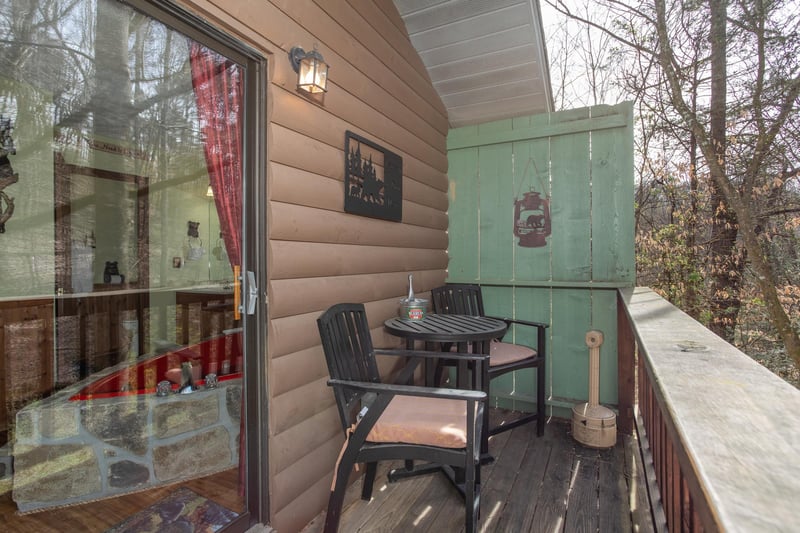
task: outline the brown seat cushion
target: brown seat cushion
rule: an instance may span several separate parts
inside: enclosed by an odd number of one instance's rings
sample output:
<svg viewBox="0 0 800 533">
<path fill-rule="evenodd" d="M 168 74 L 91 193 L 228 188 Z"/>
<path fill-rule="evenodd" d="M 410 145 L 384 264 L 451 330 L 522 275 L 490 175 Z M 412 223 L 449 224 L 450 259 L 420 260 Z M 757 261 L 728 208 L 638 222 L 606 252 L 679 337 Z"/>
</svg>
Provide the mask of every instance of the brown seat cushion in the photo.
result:
<svg viewBox="0 0 800 533">
<path fill-rule="evenodd" d="M 426 444 L 439 447 L 454 448 L 464 448 L 466 444 L 466 401 L 408 396 L 395 396 L 391 401 L 365 440 L 372 442 L 399 442 L 411 444 Z"/>
<path fill-rule="evenodd" d="M 516 362 L 536 355 L 536 351 L 526 346 L 496 341 L 491 343 L 490 356 L 490 367 Z"/>
<path fill-rule="evenodd" d="M 536 350 L 526 346 L 503 342 L 495 340 L 491 342 L 490 353 L 490 367 L 512 363 L 537 355 Z M 457 346 L 453 345 L 450 351 L 457 352 Z M 468 353 L 472 353 L 472 345 L 468 345 Z"/>
</svg>

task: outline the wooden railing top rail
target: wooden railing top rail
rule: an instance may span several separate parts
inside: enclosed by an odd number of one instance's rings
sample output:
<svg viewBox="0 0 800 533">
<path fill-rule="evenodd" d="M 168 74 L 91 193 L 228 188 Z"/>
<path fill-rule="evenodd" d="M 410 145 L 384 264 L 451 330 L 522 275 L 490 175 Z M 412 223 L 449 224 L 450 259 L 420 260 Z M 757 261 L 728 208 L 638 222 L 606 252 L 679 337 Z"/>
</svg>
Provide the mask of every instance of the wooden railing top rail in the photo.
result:
<svg viewBox="0 0 800 533">
<path fill-rule="evenodd" d="M 800 392 L 649 289 L 632 288 L 619 290 L 642 357 L 653 378 L 653 386 L 673 442 L 679 449 L 678 456 L 693 493 L 705 499 L 711 514 L 702 520 L 713 528 L 726 531 L 787 531 L 800 524 L 800 506 L 797 498 L 800 491 Z"/>
</svg>

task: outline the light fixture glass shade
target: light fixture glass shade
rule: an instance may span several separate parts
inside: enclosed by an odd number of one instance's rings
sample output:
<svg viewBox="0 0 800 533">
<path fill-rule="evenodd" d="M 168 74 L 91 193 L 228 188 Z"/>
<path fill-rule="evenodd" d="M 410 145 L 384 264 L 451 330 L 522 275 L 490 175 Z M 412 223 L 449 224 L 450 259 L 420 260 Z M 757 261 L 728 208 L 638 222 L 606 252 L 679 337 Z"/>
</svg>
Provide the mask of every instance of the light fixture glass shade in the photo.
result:
<svg viewBox="0 0 800 533">
<path fill-rule="evenodd" d="M 298 73 L 298 88 L 306 91 L 310 93 L 321 93 L 327 91 L 327 77 L 328 67 L 320 53 L 314 50 L 305 55 L 300 61 Z"/>
<path fill-rule="evenodd" d="M 206 197 L 212 198 L 213 197 L 214 197 L 213 189 L 211 185 L 212 184 L 209 184 L 206 193 Z"/>
</svg>

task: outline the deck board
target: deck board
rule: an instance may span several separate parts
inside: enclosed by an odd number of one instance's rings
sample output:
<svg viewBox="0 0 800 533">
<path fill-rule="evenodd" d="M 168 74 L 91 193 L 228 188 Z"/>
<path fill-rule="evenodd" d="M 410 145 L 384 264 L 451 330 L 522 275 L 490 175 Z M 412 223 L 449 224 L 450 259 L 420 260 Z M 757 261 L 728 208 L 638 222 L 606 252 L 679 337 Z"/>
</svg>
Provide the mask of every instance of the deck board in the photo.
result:
<svg viewBox="0 0 800 533">
<path fill-rule="evenodd" d="M 601 502 L 599 513 L 598 531 L 631 531 L 630 504 L 627 495 L 628 480 L 626 476 L 624 445 L 619 445 L 601 454 L 601 459 L 599 467 L 599 483 L 605 497 Z"/>
<path fill-rule="evenodd" d="M 436 502 L 448 498 L 453 490 L 449 482 L 445 481 L 442 476 L 435 476 L 437 479 L 432 482 L 428 483 L 424 490 L 419 492 L 412 506 L 407 509 L 395 529 L 409 531 L 413 530 L 422 531 L 426 531 L 430 530 L 442 510 L 442 506 L 434 506 L 431 502 Z M 380 519 L 375 522 L 382 523 Z"/>
<path fill-rule="evenodd" d="M 548 425 L 547 430 L 553 433 L 554 445 L 546 469 L 542 484 L 536 496 L 530 531 L 558 531 L 562 530 L 567 507 L 574 455 L 572 444 L 558 429 L 564 430 L 563 426 Z"/>
<path fill-rule="evenodd" d="M 598 489 L 598 462 L 592 458 L 578 458 L 573 465 L 573 470 L 568 497 L 567 510 L 564 529 L 570 532 L 596 532 L 598 524 L 598 503 L 597 499 Z"/>
<path fill-rule="evenodd" d="M 480 532 L 535 532 L 611 531 L 620 532 L 640 530 L 641 526 L 632 524 L 630 502 L 643 501 L 633 491 L 640 489 L 625 462 L 630 459 L 623 445 L 624 438 L 620 435 L 616 447 L 606 450 L 597 450 L 584 447 L 572 439 L 569 421 L 553 419 L 548 422 L 544 437 L 536 437 L 533 426 L 529 424 L 495 436 L 490 441 L 490 451 L 496 460 L 482 469 L 483 482 L 480 527 Z M 344 510 L 339 530 L 348 533 L 375 531 L 390 532 L 424 531 L 435 532 L 458 532 L 464 530 L 464 503 L 442 475 L 433 475 L 403 480 L 390 484 L 386 482 L 387 466 L 379 469 L 372 500 L 368 503 L 359 499 L 361 483 L 357 482 L 350 487 L 347 501 L 351 502 Z M 325 516 L 323 512 L 305 528 L 303 533 L 316 533 L 322 530 Z"/>
<path fill-rule="evenodd" d="M 505 490 L 508 495 L 503 506 L 492 508 L 490 513 L 484 516 L 481 524 L 487 529 L 526 531 L 530 525 L 532 517 L 531 509 L 535 501 L 532 496 L 538 494 L 541 489 L 545 470 L 553 447 L 553 439 L 549 432 L 541 438 L 536 437 L 531 424 L 512 430 L 512 436 L 516 439 L 523 438 L 527 446 L 518 471 L 511 483 Z M 530 430 L 526 433 L 520 432 L 526 427 Z"/>
</svg>

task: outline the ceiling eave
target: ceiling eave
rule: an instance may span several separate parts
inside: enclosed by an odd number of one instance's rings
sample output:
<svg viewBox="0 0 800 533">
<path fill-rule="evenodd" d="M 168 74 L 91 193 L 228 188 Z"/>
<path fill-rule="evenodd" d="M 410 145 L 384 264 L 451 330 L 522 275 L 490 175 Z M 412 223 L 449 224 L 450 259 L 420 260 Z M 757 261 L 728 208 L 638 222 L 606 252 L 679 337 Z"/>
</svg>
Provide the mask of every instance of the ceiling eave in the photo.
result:
<svg viewBox="0 0 800 533">
<path fill-rule="evenodd" d="M 539 0 L 393 0 L 405 24 L 410 39 L 427 70 L 433 85 L 447 110 L 449 123 L 452 128 L 553 111 L 553 101 Z"/>
</svg>

